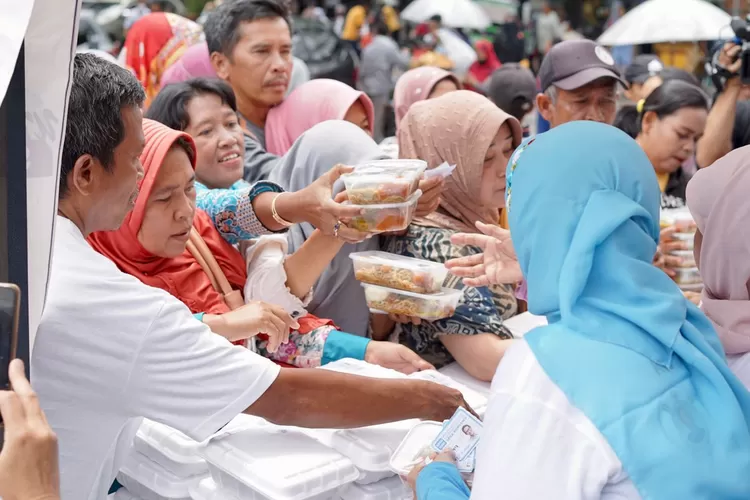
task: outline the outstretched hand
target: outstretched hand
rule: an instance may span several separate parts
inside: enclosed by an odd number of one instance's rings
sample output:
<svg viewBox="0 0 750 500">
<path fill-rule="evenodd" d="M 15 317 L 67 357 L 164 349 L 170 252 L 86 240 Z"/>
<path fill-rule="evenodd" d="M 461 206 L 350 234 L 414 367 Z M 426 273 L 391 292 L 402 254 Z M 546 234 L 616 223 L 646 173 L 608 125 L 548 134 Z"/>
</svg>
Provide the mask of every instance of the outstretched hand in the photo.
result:
<svg viewBox="0 0 750 500">
<path fill-rule="evenodd" d="M 446 267 L 455 275 L 463 278 L 464 283 L 469 286 L 480 287 L 498 284 L 510 284 L 520 282 L 523 277 L 512 243 L 509 231 L 496 226 L 477 222 L 476 226 L 480 233 L 459 233 L 451 236 L 451 242 L 456 245 L 465 245 L 479 247 L 483 252 L 474 255 L 453 259 L 446 262 Z"/>
<path fill-rule="evenodd" d="M 351 219 L 361 214 L 362 209 L 352 205 L 345 205 L 334 199 L 332 192 L 336 181 L 344 174 L 352 172 L 354 168 L 338 164 L 309 186 L 295 194 L 304 198 L 306 210 L 305 222 L 310 223 L 325 234 L 330 236 L 334 236 L 348 243 L 359 243 L 368 237 L 368 233 L 364 233 L 346 226 Z"/>
<path fill-rule="evenodd" d="M 366 348 L 365 361 L 406 374 L 410 374 L 421 371 L 428 370 L 435 370 L 434 366 L 423 359 L 417 354 L 405 346 L 395 343 L 384 341 L 371 341 Z"/>
</svg>

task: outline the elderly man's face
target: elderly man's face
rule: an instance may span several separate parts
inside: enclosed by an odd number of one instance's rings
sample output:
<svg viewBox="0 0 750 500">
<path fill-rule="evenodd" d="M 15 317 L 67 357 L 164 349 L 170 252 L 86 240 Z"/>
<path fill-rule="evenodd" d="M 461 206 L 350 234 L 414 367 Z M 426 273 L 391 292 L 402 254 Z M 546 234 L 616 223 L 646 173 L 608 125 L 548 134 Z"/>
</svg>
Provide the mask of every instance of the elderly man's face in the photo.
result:
<svg viewBox="0 0 750 500">
<path fill-rule="evenodd" d="M 616 103 L 617 99 L 616 80 L 609 78 L 603 78 L 595 81 L 578 89 L 568 91 L 557 88 L 557 98 L 553 103 L 546 94 L 540 94 L 537 98 L 538 109 L 544 118 L 550 122 L 550 126 L 555 127 L 573 121 L 584 120 L 610 124 L 614 122 L 617 109 Z"/>
</svg>

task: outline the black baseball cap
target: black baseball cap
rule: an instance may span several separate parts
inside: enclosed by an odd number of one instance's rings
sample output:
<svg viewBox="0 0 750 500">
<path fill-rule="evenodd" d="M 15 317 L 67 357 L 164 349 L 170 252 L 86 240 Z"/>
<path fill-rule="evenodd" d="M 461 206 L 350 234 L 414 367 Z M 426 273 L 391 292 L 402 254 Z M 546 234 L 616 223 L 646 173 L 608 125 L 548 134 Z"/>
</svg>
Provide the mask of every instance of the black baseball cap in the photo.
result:
<svg viewBox="0 0 750 500">
<path fill-rule="evenodd" d="M 519 119 L 533 108 L 535 97 L 537 93 L 537 83 L 532 71 L 515 63 L 506 63 L 492 74 L 489 84 L 488 97 L 502 110 Z"/>
<path fill-rule="evenodd" d="M 563 90 L 575 90 L 601 78 L 613 78 L 627 88 L 628 84 L 621 76 L 609 51 L 602 46 L 590 40 L 583 39 L 563 41 L 553 46 L 544 58 L 539 73 L 542 93 L 553 85 Z"/>
<path fill-rule="evenodd" d="M 624 78 L 630 83 L 643 83 L 652 76 L 659 75 L 664 68 L 664 65 L 658 57 L 652 54 L 640 54 L 633 59 L 633 62 L 626 67 L 624 73 Z"/>
</svg>

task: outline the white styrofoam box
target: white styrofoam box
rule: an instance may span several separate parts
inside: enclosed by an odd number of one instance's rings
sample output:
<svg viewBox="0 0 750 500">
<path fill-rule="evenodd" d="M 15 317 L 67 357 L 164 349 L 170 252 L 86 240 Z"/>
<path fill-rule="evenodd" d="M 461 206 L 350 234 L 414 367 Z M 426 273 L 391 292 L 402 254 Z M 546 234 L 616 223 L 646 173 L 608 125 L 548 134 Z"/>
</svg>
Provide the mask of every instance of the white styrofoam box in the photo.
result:
<svg viewBox="0 0 750 500">
<path fill-rule="evenodd" d="M 219 488 L 215 481 L 210 477 L 206 477 L 197 484 L 190 488 L 191 500 L 240 500 L 235 496 Z"/>
<path fill-rule="evenodd" d="M 432 452 L 431 444 L 437 436 L 443 427 L 442 423 L 425 421 L 417 424 L 409 431 L 392 456 L 390 462 L 390 467 L 393 472 L 402 476 L 407 476 L 409 472 L 417 463 L 419 459 L 428 457 Z"/>
<path fill-rule="evenodd" d="M 178 431 L 170 427 L 144 418 L 134 440 L 134 448 L 141 453 L 179 477 L 188 477 L 207 474 L 209 468 L 199 453 L 200 444 Z"/>
<path fill-rule="evenodd" d="M 134 495 L 125 488 L 119 488 L 111 497 L 112 500 L 144 500 Z"/>
<path fill-rule="evenodd" d="M 330 498 L 339 488 L 356 480 L 359 476 L 359 472 L 350 459 L 296 429 L 279 427 L 262 421 L 250 420 L 244 429 L 235 426 L 228 432 L 221 432 L 204 447 L 203 453 L 212 476 L 218 487 L 243 500 L 248 499 L 268 498 L 274 500 L 307 500 L 315 498 Z"/>
<path fill-rule="evenodd" d="M 408 420 L 360 428 L 341 430 L 334 433 L 331 444 L 334 449 L 349 458 L 360 470 L 372 472 L 380 472 L 389 470 L 389 463 L 390 457 L 403 438 L 419 420 Z"/>
<path fill-rule="evenodd" d="M 360 469 L 360 474 L 359 478 L 355 482 L 356 484 L 365 485 L 375 483 L 384 479 L 392 477 L 394 474 L 390 469 L 383 471 L 366 471 Z"/>
<path fill-rule="evenodd" d="M 354 374 L 374 378 L 382 378 L 393 379 L 406 378 L 407 376 L 395 370 L 389 369 L 360 360 L 345 358 L 326 364 L 320 368 L 323 369 L 343 373 Z"/>
<path fill-rule="evenodd" d="M 126 459 L 117 476 L 118 482 L 137 498 L 144 500 L 190 500 L 189 491 L 190 486 L 200 481 L 204 477 L 200 475 L 187 478 L 180 478 L 174 474 L 137 451 L 133 450 Z"/>
<path fill-rule="evenodd" d="M 484 415 L 488 402 L 487 396 L 469 388 L 444 374 L 434 370 L 429 370 L 411 374 L 409 378 L 428 381 L 440 384 L 457 390 L 461 392 L 467 404 L 481 417 Z"/>
<path fill-rule="evenodd" d="M 456 362 L 454 362 L 440 369 L 439 372 L 449 377 L 455 381 L 489 398 L 491 391 L 491 383 L 479 380 L 475 378 Z"/>
<path fill-rule="evenodd" d="M 409 486 L 404 483 L 400 477 L 391 477 L 375 483 L 366 485 L 354 484 L 348 485 L 341 489 L 340 494 L 342 500 L 412 500 L 413 494 Z"/>
<path fill-rule="evenodd" d="M 383 478 L 383 474 L 390 470 L 390 458 L 407 433 L 420 421 L 415 419 L 360 428 L 335 431 L 330 441 L 330 446 L 350 459 L 364 473 L 357 483 L 367 484 Z M 433 370 L 424 371 L 407 376 L 398 372 L 358 360 L 343 359 L 325 366 L 326 369 L 369 377 L 415 379 L 428 381 L 444 385 L 461 391 L 468 404 L 481 416 L 485 411 L 487 404 L 487 395 L 473 390 L 443 374 Z"/>
</svg>

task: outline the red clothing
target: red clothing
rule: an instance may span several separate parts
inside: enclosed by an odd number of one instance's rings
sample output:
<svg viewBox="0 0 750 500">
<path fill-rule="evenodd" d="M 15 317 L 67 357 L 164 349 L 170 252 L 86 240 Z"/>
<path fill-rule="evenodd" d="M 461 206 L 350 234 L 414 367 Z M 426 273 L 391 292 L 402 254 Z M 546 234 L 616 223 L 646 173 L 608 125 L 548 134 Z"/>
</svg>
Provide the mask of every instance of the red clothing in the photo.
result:
<svg viewBox="0 0 750 500">
<path fill-rule="evenodd" d="M 484 83 L 492 74 L 495 70 L 499 69 L 502 65 L 497 55 L 491 42 L 487 40 L 478 40 L 475 44 L 475 50 L 480 58 L 484 58 L 484 62 L 476 61 L 469 67 L 468 74 L 470 75 L 480 83 Z M 478 91 L 472 86 L 468 84 L 464 87 L 469 90 Z"/>
<path fill-rule="evenodd" d="M 189 307 L 193 313 L 224 314 L 230 310 L 221 294 L 214 287 L 208 275 L 189 250 L 174 258 L 165 258 L 152 255 L 140 243 L 137 236 L 144 219 L 147 202 L 159 171 L 168 152 L 178 139 L 182 138 L 195 150 L 193 139 L 188 134 L 171 129 L 155 121 L 144 119 L 143 126 L 146 145 L 140 159 L 144 169 L 144 176 L 139 184 L 139 192 L 134 208 L 126 217 L 118 231 L 95 232 L 87 238 L 94 249 L 114 262 L 120 270 L 137 278 L 145 284 L 165 290 Z M 193 223 L 220 266 L 232 288 L 242 291 L 247 277 L 244 259 L 236 249 L 223 239 L 208 214 L 196 209 Z M 299 319 L 299 333 L 305 334 L 324 325 L 333 325 L 332 321 L 309 315 Z M 195 168 L 195 154 L 193 154 L 193 168 Z"/>
</svg>

